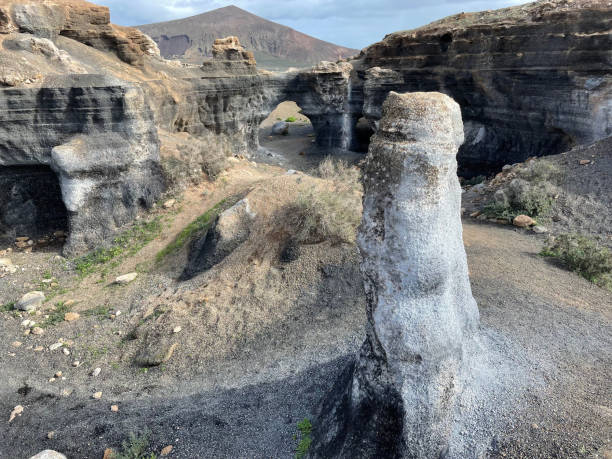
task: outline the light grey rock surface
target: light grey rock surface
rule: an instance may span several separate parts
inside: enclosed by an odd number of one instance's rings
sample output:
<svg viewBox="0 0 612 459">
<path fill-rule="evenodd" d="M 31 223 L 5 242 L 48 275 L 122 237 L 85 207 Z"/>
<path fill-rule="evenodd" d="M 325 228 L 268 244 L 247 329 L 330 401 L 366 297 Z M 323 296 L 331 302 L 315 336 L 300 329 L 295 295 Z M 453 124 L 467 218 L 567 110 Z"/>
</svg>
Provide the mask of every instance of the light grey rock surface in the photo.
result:
<svg viewBox="0 0 612 459">
<path fill-rule="evenodd" d="M 45 296 L 43 292 L 37 291 L 33 291 L 23 295 L 17 303 L 15 307 L 16 309 L 28 312 L 35 311 L 38 307 L 42 305 L 43 301 L 45 300 Z"/>
<path fill-rule="evenodd" d="M 52 450 L 45 450 L 31 457 L 30 459 L 66 459 L 68 458 L 64 455 L 56 451 Z"/>
</svg>

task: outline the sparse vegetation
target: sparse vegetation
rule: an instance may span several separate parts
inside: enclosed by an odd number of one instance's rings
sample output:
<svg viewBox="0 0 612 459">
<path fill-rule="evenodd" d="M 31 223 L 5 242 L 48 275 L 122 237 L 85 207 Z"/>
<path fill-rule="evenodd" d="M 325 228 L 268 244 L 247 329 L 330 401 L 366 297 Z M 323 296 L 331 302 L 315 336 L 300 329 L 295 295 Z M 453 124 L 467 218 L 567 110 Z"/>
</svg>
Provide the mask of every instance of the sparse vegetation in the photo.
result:
<svg viewBox="0 0 612 459">
<path fill-rule="evenodd" d="M 80 314 L 85 317 L 95 317 L 101 320 L 108 318 L 112 310 L 112 308 L 108 306 L 100 306 L 84 311 Z"/>
<path fill-rule="evenodd" d="M 548 215 L 552 209 L 553 202 L 553 198 L 544 187 L 536 186 L 534 187 L 529 187 L 521 192 L 517 193 L 510 197 L 507 202 L 492 202 L 486 205 L 483 210 L 487 217 L 494 218 L 511 220 L 518 215 L 524 214 L 534 218 Z"/>
<path fill-rule="evenodd" d="M 83 277 L 88 275 L 114 260 L 113 266 L 118 265 L 118 261 L 121 257 L 134 255 L 161 233 L 162 229 L 161 217 L 159 216 L 148 222 L 139 222 L 113 239 L 112 244 L 108 247 L 101 247 L 83 256 L 78 258 L 74 261 L 76 271 Z"/>
<path fill-rule="evenodd" d="M 552 257 L 558 259 L 570 269 L 590 281 L 602 287 L 612 290 L 612 252 L 597 241 L 586 236 L 577 234 L 562 234 L 555 237 L 551 237 L 542 251 L 540 255 L 547 257 Z"/>
<path fill-rule="evenodd" d="M 296 200 L 285 209 L 288 222 L 294 233 L 294 239 L 300 243 L 315 243 L 327 240 L 335 244 L 344 242 L 349 243 L 355 243 L 357 228 L 361 219 L 361 214 L 359 210 L 361 202 L 360 193 L 361 185 L 359 180 L 360 174 L 358 168 L 350 167 L 344 162 L 327 159 L 321 163 L 315 174 L 330 182 L 330 187 L 326 189 L 318 189 L 312 188 L 299 194 Z"/>
<path fill-rule="evenodd" d="M 462 185 L 469 186 L 473 186 L 481 183 L 485 181 L 486 180 L 486 176 L 482 175 L 477 175 L 479 176 L 471 177 L 473 178 L 463 180 L 463 181 Z"/>
<path fill-rule="evenodd" d="M 139 435 L 132 433 L 130 433 L 128 440 L 123 441 L 122 446 L 122 450 L 119 452 L 111 454 L 111 459 L 155 459 L 158 457 L 153 453 L 148 452 L 150 443 L 150 433 L 148 431 Z"/>
<path fill-rule="evenodd" d="M 0 312 L 8 312 L 13 310 L 16 303 L 13 301 L 14 302 L 10 302 L 0 305 Z"/>
<path fill-rule="evenodd" d="M 296 118 L 293 116 L 291 116 L 287 118 L 286 117 L 285 122 L 291 123 L 296 122 Z"/>
<path fill-rule="evenodd" d="M 296 451 L 296 459 L 303 459 L 306 455 L 312 443 L 312 425 L 309 419 L 304 419 L 297 424 L 299 432 L 300 440 L 297 446 Z"/>
<path fill-rule="evenodd" d="M 169 255 L 177 252 L 198 233 L 205 231 L 211 226 L 219 214 L 233 205 L 240 199 L 237 197 L 230 197 L 221 201 L 193 221 L 178 234 L 174 240 L 156 255 L 156 262 L 161 262 Z"/>
<path fill-rule="evenodd" d="M 40 325 L 41 328 L 45 328 L 49 327 L 54 326 L 64 321 L 64 315 L 71 311 L 71 307 L 62 302 L 57 302 L 53 311 L 49 311 L 48 318 L 45 319 Z"/>
<path fill-rule="evenodd" d="M 540 159 L 531 162 L 527 166 L 520 170 L 518 175 L 522 178 L 533 183 L 540 183 L 547 182 L 556 183 L 562 177 L 562 171 L 558 166 L 547 160 Z"/>
</svg>

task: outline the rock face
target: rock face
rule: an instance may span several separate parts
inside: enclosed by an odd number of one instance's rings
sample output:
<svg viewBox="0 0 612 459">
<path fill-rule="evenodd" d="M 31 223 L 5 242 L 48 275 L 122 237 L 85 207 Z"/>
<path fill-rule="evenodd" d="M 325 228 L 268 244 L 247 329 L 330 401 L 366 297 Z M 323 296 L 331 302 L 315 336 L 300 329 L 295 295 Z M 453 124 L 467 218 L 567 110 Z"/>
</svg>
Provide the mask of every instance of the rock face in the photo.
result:
<svg viewBox="0 0 612 459">
<path fill-rule="evenodd" d="M 216 39 L 212 47 L 212 60 L 205 61 L 202 66 L 202 70 L 224 76 L 253 75 L 257 74 L 256 64 L 253 53 L 244 49 L 241 45 L 238 38 L 234 36 L 230 36 L 222 39 Z"/>
<path fill-rule="evenodd" d="M 468 173 L 486 172 L 499 169 L 505 164 L 523 161 L 528 157 L 559 153 L 574 145 L 591 142 L 612 135 L 612 78 L 609 73 L 612 56 L 612 37 L 610 33 L 612 10 L 609 2 L 602 0 L 577 1 L 555 0 L 537 2 L 502 10 L 455 15 L 419 29 L 389 34 L 384 40 L 365 49 L 355 65 L 364 81 L 365 102 L 362 113 L 374 124 L 380 117 L 380 108 L 389 91 L 440 91 L 453 97 L 461 106 L 465 127 L 466 141 L 460 151 L 458 160 L 462 171 Z"/>
<path fill-rule="evenodd" d="M 420 93 L 400 94 L 391 92 L 384 104 L 379 129 L 370 146 L 365 173 L 364 214 L 358 242 L 363 259 L 361 267 L 367 299 L 367 336 L 356 365 L 347 371 L 323 405 L 320 418 L 315 424 L 315 457 L 443 457 L 448 451 L 454 419 L 454 402 L 461 389 L 461 372 L 464 343 L 472 338 L 478 327 L 479 313 L 471 292 L 463 243 L 460 215 L 461 191 L 456 172 L 456 154 L 464 139 L 460 108 L 451 98 L 439 93 Z"/>
<path fill-rule="evenodd" d="M 112 79 L 90 76 L 76 76 L 51 87 L 0 89 L 0 166 L 20 167 L 23 175 L 31 166 L 33 177 L 42 165 L 50 167 L 58 178 L 63 203 L 67 211 L 70 234 L 65 251 L 76 252 L 91 248 L 112 234 L 118 227 L 134 218 L 138 210 L 151 206 L 164 187 L 159 168 L 159 144 L 152 113 L 145 101 L 142 89 Z M 37 200 L 32 191 L 13 188 L 17 201 L 43 215 L 49 210 L 45 200 Z M 16 209 L 9 204 L 0 219 L 6 221 L 9 215 L 7 211 Z M 57 193 L 57 189 L 50 187 L 46 191 Z M 19 112 L 10 109 L 19 105 Z"/>
</svg>

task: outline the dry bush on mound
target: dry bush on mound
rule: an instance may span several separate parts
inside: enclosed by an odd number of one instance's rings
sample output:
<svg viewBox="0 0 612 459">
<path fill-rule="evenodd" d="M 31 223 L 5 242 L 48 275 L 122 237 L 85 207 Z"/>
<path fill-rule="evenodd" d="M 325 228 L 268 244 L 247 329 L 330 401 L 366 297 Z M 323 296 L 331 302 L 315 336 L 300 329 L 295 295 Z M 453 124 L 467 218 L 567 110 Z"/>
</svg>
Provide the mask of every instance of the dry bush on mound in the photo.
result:
<svg viewBox="0 0 612 459">
<path fill-rule="evenodd" d="M 356 238 L 357 230 L 361 220 L 361 196 L 360 171 L 355 167 L 350 167 L 343 161 L 336 161 L 326 158 L 316 170 L 316 174 L 327 182 L 324 186 L 310 188 L 299 193 L 294 201 L 285 207 L 285 218 L 296 242 L 301 243 L 317 243 L 327 240 L 333 244 L 344 243 L 354 243 Z"/>
</svg>

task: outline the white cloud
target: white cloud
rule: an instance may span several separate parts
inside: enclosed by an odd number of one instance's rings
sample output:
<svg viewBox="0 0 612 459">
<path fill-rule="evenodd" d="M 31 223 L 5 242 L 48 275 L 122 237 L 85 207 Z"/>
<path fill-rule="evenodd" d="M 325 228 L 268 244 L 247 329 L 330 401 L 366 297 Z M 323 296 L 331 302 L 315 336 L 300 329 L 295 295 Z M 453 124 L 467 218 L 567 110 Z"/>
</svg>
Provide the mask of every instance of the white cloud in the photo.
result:
<svg viewBox="0 0 612 459">
<path fill-rule="evenodd" d="M 504 7 L 523 3 L 523 0 L 430 0 L 426 2 L 419 0 L 261 0 L 236 0 L 232 3 L 216 0 L 162 0 L 154 3 L 149 0 L 133 0 L 128 3 L 124 0 L 99 0 L 100 4 L 110 7 L 113 22 L 124 25 L 131 25 L 165 21 L 194 15 L 232 4 L 265 18 L 288 26 L 321 39 L 356 48 L 362 48 L 381 39 L 388 33 L 417 27 L 443 17 L 463 11 L 467 12 Z"/>
</svg>

